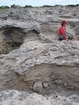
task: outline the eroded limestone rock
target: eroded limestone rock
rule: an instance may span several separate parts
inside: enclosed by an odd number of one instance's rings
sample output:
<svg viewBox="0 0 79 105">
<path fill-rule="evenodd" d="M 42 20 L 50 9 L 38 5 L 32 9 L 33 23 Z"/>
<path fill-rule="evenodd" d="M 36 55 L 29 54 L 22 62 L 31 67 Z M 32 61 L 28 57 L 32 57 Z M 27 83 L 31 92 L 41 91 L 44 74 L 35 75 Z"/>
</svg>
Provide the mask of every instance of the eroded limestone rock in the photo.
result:
<svg viewBox="0 0 79 105">
<path fill-rule="evenodd" d="M 47 96 L 44 97 L 44 96 L 34 93 L 30 94 L 26 92 L 22 91 L 23 92 L 19 92 L 15 90 L 6 90 L 8 91 L 4 91 L 0 92 L 0 105 L 78 105 L 79 103 L 79 96 L 77 95 L 73 95 L 69 97 L 68 97 L 62 96 L 64 97 L 57 95 L 53 95 L 49 97 Z"/>
<path fill-rule="evenodd" d="M 63 10 L 61 6 L 59 7 L 45 8 L 19 9 L 21 10 L 15 9 L 11 9 L 6 12 L 1 12 L 2 17 L 0 17 L 0 43 L 1 47 L 3 47 L 1 44 L 4 44 L 8 43 L 7 41 L 11 41 L 14 40 L 19 43 L 20 42 L 21 42 L 18 49 L 11 51 L 9 54 L 5 55 L 0 55 L 0 91 L 7 89 L 12 89 L 23 90 L 27 91 L 29 88 L 33 90 L 34 83 L 40 84 L 39 83 L 38 81 L 40 81 L 41 90 L 43 90 L 51 87 L 46 85 L 48 84 L 52 84 L 52 88 L 55 85 L 59 86 L 59 84 L 60 84 L 66 88 L 71 89 L 73 88 L 79 90 L 79 42 L 78 40 L 74 40 L 79 36 L 79 28 L 78 30 L 79 21 L 78 17 L 73 16 L 73 14 L 78 12 L 77 8 L 73 9 L 71 8 L 63 7 Z M 67 19 L 67 31 L 73 36 L 74 36 L 73 40 L 66 41 L 64 40 L 60 42 L 59 40 L 58 42 L 57 30 L 60 25 L 63 18 Z M 4 16 L 7 16 L 6 20 L 2 20 Z M 63 82 L 61 82 L 57 80 L 61 80 Z M 66 85 L 65 83 L 67 83 L 67 87 Z M 45 81 L 47 84 L 44 83 Z M 60 15 L 64 14 L 63 15 L 63 16 Z M 36 90 L 35 87 L 34 90 Z M 6 38 L 6 43 L 5 42 Z M 44 82 L 43 86 L 42 85 Z"/>
</svg>

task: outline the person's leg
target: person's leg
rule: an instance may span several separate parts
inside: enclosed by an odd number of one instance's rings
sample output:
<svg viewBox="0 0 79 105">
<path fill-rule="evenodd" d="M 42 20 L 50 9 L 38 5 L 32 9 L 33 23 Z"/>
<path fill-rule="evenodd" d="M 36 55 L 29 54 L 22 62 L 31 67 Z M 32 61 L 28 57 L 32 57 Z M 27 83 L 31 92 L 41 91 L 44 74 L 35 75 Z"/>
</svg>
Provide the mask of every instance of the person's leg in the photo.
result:
<svg viewBox="0 0 79 105">
<path fill-rule="evenodd" d="M 73 39 L 73 36 L 69 34 L 66 35 L 67 39 Z"/>
<path fill-rule="evenodd" d="M 60 41 L 65 39 L 64 38 L 62 35 L 61 35 L 59 35 L 59 39 Z"/>
</svg>

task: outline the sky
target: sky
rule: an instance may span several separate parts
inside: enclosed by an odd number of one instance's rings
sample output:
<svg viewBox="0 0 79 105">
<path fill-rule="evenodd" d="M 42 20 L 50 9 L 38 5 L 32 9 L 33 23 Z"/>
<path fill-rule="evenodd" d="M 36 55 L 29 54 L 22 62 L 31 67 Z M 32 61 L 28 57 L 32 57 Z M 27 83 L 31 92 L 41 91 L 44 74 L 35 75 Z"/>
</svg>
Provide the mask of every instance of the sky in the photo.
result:
<svg viewBox="0 0 79 105">
<path fill-rule="evenodd" d="M 11 6 L 13 4 L 14 4 L 22 6 L 28 5 L 37 6 L 50 5 L 57 5 L 55 4 L 60 5 L 61 3 L 61 5 L 74 4 L 79 4 L 79 0 L 0 0 L 0 6 L 4 5 L 2 6 L 6 5 Z"/>
</svg>

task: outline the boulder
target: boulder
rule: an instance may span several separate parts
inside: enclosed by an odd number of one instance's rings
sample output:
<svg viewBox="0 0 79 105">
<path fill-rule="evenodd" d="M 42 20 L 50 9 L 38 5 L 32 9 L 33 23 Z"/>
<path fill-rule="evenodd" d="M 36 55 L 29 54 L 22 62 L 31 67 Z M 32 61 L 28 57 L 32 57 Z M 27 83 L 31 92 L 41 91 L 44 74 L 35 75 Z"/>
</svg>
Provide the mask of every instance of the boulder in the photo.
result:
<svg viewBox="0 0 79 105">
<path fill-rule="evenodd" d="M 41 92 L 43 88 L 42 82 L 40 81 L 36 81 L 33 86 L 33 90 L 39 92 Z"/>
</svg>

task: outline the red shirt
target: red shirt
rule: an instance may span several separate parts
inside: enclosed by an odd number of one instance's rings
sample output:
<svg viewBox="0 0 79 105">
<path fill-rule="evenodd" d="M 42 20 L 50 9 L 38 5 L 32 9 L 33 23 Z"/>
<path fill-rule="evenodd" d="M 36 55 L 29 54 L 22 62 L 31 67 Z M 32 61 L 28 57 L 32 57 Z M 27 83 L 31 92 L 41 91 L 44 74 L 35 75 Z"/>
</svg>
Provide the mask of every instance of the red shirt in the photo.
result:
<svg viewBox="0 0 79 105">
<path fill-rule="evenodd" d="M 59 29 L 58 30 L 58 35 L 63 35 L 63 36 L 66 41 L 66 27 L 61 25 Z"/>
</svg>

